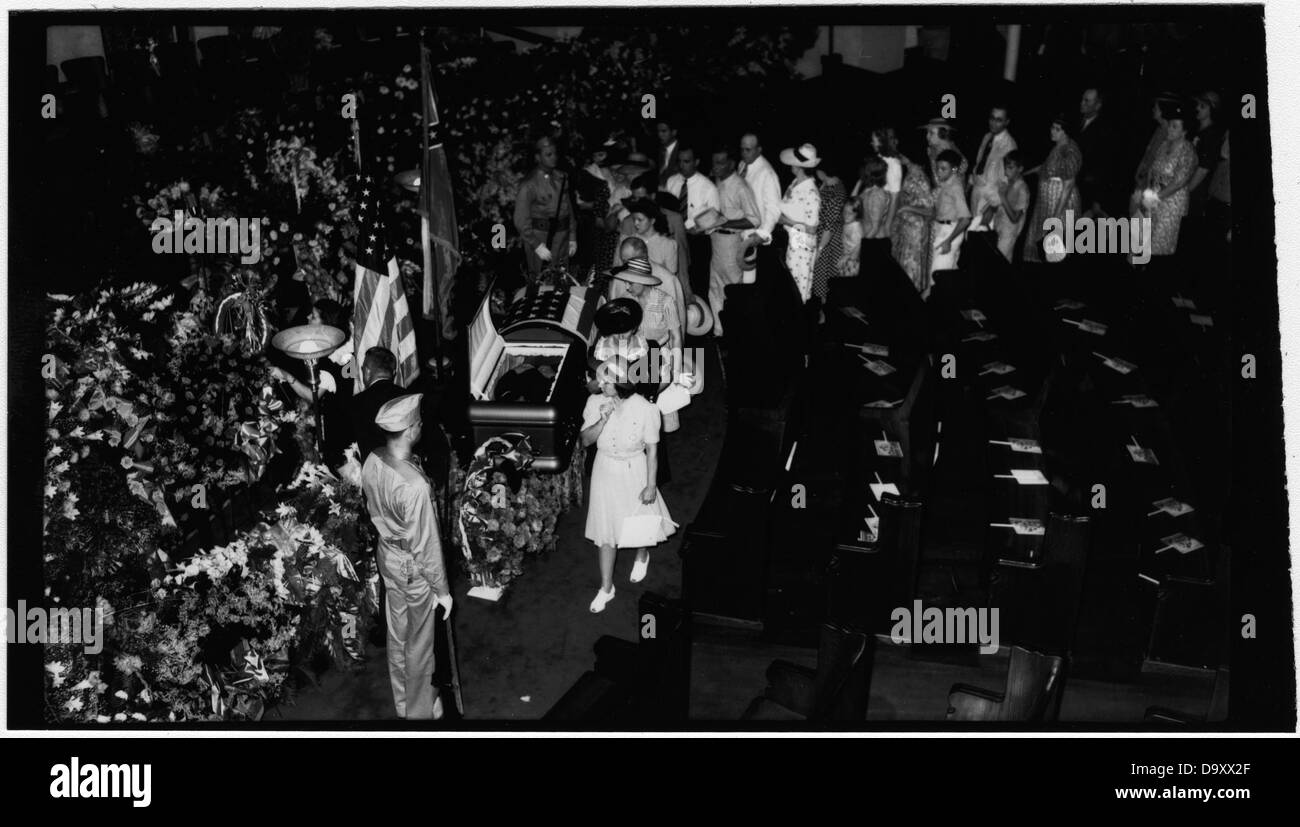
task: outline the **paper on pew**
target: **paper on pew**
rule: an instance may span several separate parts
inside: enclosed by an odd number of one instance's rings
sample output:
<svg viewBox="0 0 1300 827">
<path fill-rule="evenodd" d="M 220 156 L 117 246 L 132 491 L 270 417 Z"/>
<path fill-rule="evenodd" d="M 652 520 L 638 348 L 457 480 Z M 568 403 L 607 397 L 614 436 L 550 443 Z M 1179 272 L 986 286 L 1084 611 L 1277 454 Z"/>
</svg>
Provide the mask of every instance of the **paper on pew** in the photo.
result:
<svg viewBox="0 0 1300 827">
<path fill-rule="evenodd" d="M 1122 396 L 1119 400 L 1114 400 L 1112 404 L 1129 404 L 1136 408 L 1145 408 L 1158 407 L 1158 402 L 1145 394 L 1131 394 Z"/>
<path fill-rule="evenodd" d="M 983 365 L 979 375 L 994 374 L 1001 375 L 1015 371 L 1015 367 L 1006 363 L 995 361 Z"/>
<path fill-rule="evenodd" d="M 879 536 L 880 519 L 872 507 L 868 506 L 871 513 L 871 517 L 864 517 L 864 522 L 867 528 L 859 532 L 859 540 L 865 542 L 875 542 Z"/>
<path fill-rule="evenodd" d="M 1101 336 L 1105 335 L 1108 329 L 1106 325 L 1101 323 L 1086 319 L 1078 321 L 1072 319 L 1062 318 L 1062 322 L 1073 325 L 1081 330 Z"/>
<path fill-rule="evenodd" d="M 990 526 L 995 527 L 1012 528 L 1017 535 L 1026 536 L 1041 536 L 1045 535 L 1045 526 L 1041 521 L 1031 518 L 1017 518 L 1013 517 L 1008 519 L 1008 523 L 991 523 Z"/>
<path fill-rule="evenodd" d="M 1209 327 L 1213 326 L 1213 320 L 1211 316 L 1202 314 L 1194 314 L 1189 314 L 1189 320 L 1194 324 L 1203 327 Z"/>
<path fill-rule="evenodd" d="M 897 496 L 901 495 L 895 483 L 869 483 L 871 492 L 877 501 L 881 500 L 884 494 L 888 493 Z"/>
<path fill-rule="evenodd" d="M 863 313 L 858 308 L 850 306 L 840 307 L 842 313 L 850 318 L 856 319 L 866 325 L 869 325 L 869 322 Z"/>
<path fill-rule="evenodd" d="M 978 331 L 967 336 L 962 339 L 963 342 L 974 341 L 982 342 L 997 339 L 997 334 L 987 331 Z"/>
<path fill-rule="evenodd" d="M 903 452 L 900 443 L 887 440 L 874 440 L 875 450 L 878 456 L 899 458 L 903 457 Z"/>
<path fill-rule="evenodd" d="M 1054 310 L 1074 310 L 1086 308 L 1086 303 L 1071 299 L 1063 299 L 1054 308 Z"/>
<path fill-rule="evenodd" d="M 1165 544 L 1164 548 L 1157 550 L 1161 551 L 1172 548 L 1180 553 L 1186 554 L 1203 548 L 1204 544 L 1196 538 L 1187 535 L 1182 533 L 1178 533 L 1161 538 L 1161 542 Z"/>
<path fill-rule="evenodd" d="M 1175 498 L 1165 498 L 1151 503 L 1158 510 L 1148 515 L 1150 516 L 1162 512 L 1175 517 L 1194 511 L 1194 509 L 1191 505 L 1180 501 Z"/>
<path fill-rule="evenodd" d="M 889 356 L 890 350 L 888 347 L 872 343 L 860 343 L 862 344 L 844 342 L 844 346 L 859 350 L 867 354 L 885 357 Z"/>
<path fill-rule="evenodd" d="M 865 367 L 877 376 L 886 376 L 897 371 L 892 365 L 882 360 L 869 359 L 864 356 L 860 355 Z"/>
<path fill-rule="evenodd" d="M 1135 364 L 1119 358 L 1111 357 L 1104 357 L 1103 360 L 1104 365 L 1122 374 L 1126 374 L 1130 373 L 1138 367 Z"/>
<path fill-rule="evenodd" d="M 995 475 L 996 478 L 1010 478 L 1015 480 L 1018 484 L 1025 485 L 1046 485 L 1050 483 L 1040 470 L 1036 469 L 1011 469 L 1009 474 L 1001 475 Z"/>
<path fill-rule="evenodd" d="M 1042 449 L 1037 440 L 1009 437 L 1006 441 L 996 440 L 989 440 L 989 444 L 1007 445 L 1014 452 L 1039 454 L 1043 453 Z"/>
<path fill-rule="evenodd" d="M 1014 387 L 1005 385 L 994 389 L 987 399 L 992 399 L 1000 397 L 1009 400 L 1017 399 L 1028 395 L 1023 391 Z"/>
<path fill-rule="evenodd" d="M 1180 309 L 1197 310 L 1195 303 L 1190 299 L 1178 295 L 1171 297 L 1171 298 L 1174 305 Z"/>
<path fill-rule="evenodd" d="M 961 316 L 966 319 L 974 322 L 982 327 L 982 322 L 986 320 L 987 317 L 977 308 L 970 309 L 961 311 Z"/>
<path fill-rule="evenodd" d="M 872 408 L 891 408 L 900 406 L 905 401 L 900 399 L 895 401 L 877 400 L 866 404 L 865 407 Z"/>
<path fill-rule="evenodd" d="M 1139 447 L 1135 445 L 1125 445 L 1133 461 L 1139 463 L 1158 465 L 1158 460 L 1153 450 Z"/>
</svg>

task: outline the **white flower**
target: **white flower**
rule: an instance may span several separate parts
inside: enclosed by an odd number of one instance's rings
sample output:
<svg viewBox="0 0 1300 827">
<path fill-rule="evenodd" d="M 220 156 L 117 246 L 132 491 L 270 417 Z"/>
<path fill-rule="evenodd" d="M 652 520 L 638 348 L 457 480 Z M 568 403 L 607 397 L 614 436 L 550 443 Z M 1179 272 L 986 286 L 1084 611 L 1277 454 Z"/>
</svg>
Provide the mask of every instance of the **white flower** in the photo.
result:
<svg viewBox="0 0 1300 827">
<path fill-rule="evenodd" d="M 137 712 L 136 713 L 132 713 L 131 717 L 135 720 L 142 721 L 146 721 L 147 719 L 145 715 L 141 713 Z"/>
<path fill-rule="evenodd" d="M 75 713 L 80 711 L 83 709 L 84 705 L 83 701 L 79 698 L 73 697 L 75 698 L 70 698 L 64 706 L 67 711 Z"/>
<path fill-rule="evenodd" d="M 128 693 L 124 690 L 119 690 L 113 694 L 114 696 L 123 700 L 128 700 L 129 698 Z"/>
<path fill-rule="evenodd" d="M 45 665 L 46 671 L 50 673 L 53 683 L 53 687 L 58 688 L 63 684 L 65 680 L 64 674 L 67 670 L 67 665 L 59 662 L 52 662 Z"/>
<path fill-rule="evenodd" d="M 96 717 L 97 723 L 109 723 L 112 719 L 104 715 L 100 715 Z"/>
<path fill-rule="evenodd" d="M 119 722 L 128 720 L 126 713 L 120 712 L 113 716 L 113 720 Z"/>
</svg>

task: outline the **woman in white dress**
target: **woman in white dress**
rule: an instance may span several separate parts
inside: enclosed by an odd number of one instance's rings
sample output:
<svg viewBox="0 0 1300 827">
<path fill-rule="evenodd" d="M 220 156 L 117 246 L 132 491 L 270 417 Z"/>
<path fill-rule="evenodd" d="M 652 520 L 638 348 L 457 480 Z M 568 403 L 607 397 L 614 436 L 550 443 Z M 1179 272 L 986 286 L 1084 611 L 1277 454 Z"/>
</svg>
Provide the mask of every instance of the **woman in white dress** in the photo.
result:
<svg viewBox="0 0 1300 827">
<path fill-rule="evenodd" d="M 629 382 L 627 360 L 614 356 L 598 369 L 601 393 L 589 397 L 584 410 L 581 436 L 584 446 L 597 445 L 590 485 L 590 497 L 585 536 L 598 546 L 601 587 L 589 608 L 592 613 L 600 613 L 614 596 L 613 574 L 618 542 L 626 517 L 653 515 L 661 518 L 654 540 L 661 543 L 677 528 L 655 483 L 661 420 L 658 408 L 635 391 L 635 386 Z M 630 579 L 632 583 L 641 582 L 648 570 L 649 548 L 639 548 Z"/>
<path fill-rule="evenodd" d="M 780 161 L 789 166 L 795 176 L 782 199 L 780 222 L 786 229 L 789 239 L 786 256 L 786 265 L 794 279 L 797 288 L 803 301 L 807 302 L 812 294 L 813 270 L 817 248 L 817 234 L 820 211 L 820 195 L 816 182 L 808 172 L 820 163 L 816 148 L 810 144 L 803 144 L 797 149 L 787 148 L 780 153 Z"/>
</svg>

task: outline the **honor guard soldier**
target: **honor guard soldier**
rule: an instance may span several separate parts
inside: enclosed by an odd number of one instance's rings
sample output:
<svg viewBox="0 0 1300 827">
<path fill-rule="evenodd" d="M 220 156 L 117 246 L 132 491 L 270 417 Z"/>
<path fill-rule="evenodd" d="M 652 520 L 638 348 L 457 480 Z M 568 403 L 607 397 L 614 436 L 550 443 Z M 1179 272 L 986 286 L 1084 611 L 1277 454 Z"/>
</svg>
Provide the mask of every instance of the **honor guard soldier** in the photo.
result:
<svg viewBox="0 0 1300 827">
<path fill-rule="evenodd" d="M 391 684 L 397 717 L 407 719 L 441 719 L 442 703 L 433 684 L 435 661 L 435 608 L 441 605 L 448 618 L 452 607 L 431 483 L 412 459 L 412 448 L 421 439 L 420 393 L 398 396 L 381 407 L 374 422 L 386 432 L 387 442 L 366 456 L 362 471 L 362 486 L 370 516 L 379 536 L 377 554 L 380 572 L 386 587 L 387 652 Z"/>
<path fill-rule="evenodd" d="M 545 268 L 552 265 L 563 265 L 577 251 L 577 220 L 569 181 L 565 173 L 557 169 L 558 153 L 554 140 L 544 136 L 536 142 L 536 167 L 521 181 L 515 205 L 514 223 L 522 241 L 527 265 L 529 283 L 535 282 L 537 275 Z"/>
</svg>

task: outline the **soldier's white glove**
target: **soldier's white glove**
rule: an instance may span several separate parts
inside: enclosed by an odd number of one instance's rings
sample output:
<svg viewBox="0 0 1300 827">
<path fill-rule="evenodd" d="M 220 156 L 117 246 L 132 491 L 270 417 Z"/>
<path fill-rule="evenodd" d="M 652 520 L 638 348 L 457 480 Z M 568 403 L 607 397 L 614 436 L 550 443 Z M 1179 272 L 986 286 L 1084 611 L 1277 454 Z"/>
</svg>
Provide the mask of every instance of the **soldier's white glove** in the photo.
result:
<svg viewBox="0 0 1300 827">
<path fill-rule="evenodd" d="M 449 617 L 452 610 L 453 603 L 453 599 L 450 593 L 436 597 L 436 605 L 442 607 L 444 611 L 444 617 Z"/>
<path fill-rule="evenodd" d="M 544 242 L 538 245 L 535 249 L 536 254 L 542 261 L 549 262 L 552 260 L 552 254 Z"/>
<path fill-rule="evenodd" d="M 573 257 L 576 253 L 578 248 L 578 244 L 576 240 L 570 240 L 568 243 L 568 253 L 569 257 Z"/>
</svg>

